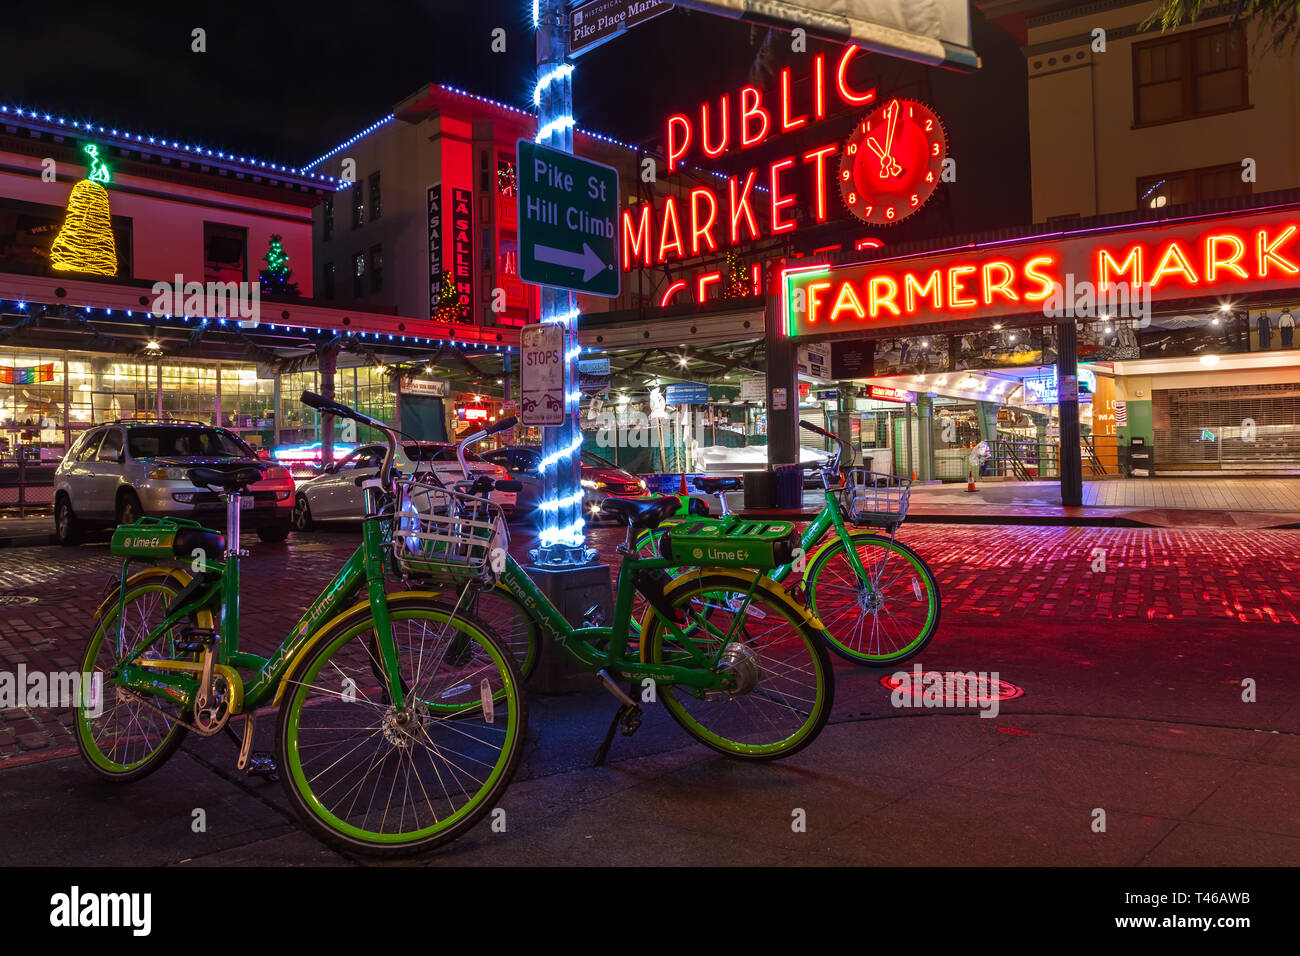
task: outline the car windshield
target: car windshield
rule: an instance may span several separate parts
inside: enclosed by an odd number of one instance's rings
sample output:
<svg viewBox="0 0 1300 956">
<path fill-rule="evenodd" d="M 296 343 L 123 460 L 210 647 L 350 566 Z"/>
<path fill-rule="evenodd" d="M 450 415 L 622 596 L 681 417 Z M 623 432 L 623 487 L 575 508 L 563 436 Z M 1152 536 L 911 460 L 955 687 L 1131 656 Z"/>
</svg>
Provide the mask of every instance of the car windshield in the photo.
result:
<svg viewBox="0 0 1300 956">
<path fill-rule="evenodd" d="M 455 445 L 405 445 L 404 450 L 409 460 L 418 461 L 457 462 Z M 484 460 L 477 454 L 467 451 L 465 455 L 466 462 L 479 463 Z"/>
<path fill-rule="evenodd" d="M 247 458 L 254 457 L 253 453 L 245 447 L 230 433 L 214 428 L 200 428 L 176 426 L 145 426 L 128 428 L 128 447 L 131 458 L 172 457 L 226 458 Z"/>
<path fill-rule="evenodd" d="M 581 455 L 581 462 L 588 467 L 601 468 L 617 469 L 618 466 L 596 454 L 584 450 Z"/>
</svg>

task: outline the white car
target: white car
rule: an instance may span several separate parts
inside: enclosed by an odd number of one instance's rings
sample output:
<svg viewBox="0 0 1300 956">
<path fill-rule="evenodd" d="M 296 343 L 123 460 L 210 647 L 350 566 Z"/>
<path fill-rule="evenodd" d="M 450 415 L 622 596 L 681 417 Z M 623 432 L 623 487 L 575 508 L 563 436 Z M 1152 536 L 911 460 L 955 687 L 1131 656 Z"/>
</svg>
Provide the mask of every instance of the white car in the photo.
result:
<svg viewBox="0 0 1300 956">
<path fill-rule="evenodd" d="M 316 477 L 298 482 L 293 513 L 293 528 L 300 531 L 310 530 L 316 523 L 327 521 L 358 521 L 364 516 L 363 490 L 357 480 L 376 475 L 383 462 L 386 447 L 382 444 L 364 444 Z M 396 466 L 400 474 L 442 484 L 448 487 L 463 479 L 454 444 L 424 442 L 403 444 L 398 447 Z M 471 475 L 485 474 L 497 479 L 506 479 L 510 476 L 504 468 L 487 462 L 467 451 L 465 456 Z M 509 516 L 516 505 L 517 493 L 494 490 L 489 497 Z"/>
</svg>

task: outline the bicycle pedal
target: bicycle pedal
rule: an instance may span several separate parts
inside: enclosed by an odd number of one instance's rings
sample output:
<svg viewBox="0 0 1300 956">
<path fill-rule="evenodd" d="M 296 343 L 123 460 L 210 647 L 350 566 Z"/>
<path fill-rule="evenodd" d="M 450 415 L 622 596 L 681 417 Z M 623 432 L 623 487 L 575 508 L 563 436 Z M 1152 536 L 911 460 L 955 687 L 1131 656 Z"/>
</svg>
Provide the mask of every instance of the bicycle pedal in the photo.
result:
<svg viewBox="0 0 1300 956">
<path fill-rule="evenodd" d="M 619 720 L 620 731 L 625 736 L 631 736 L 638 730 L 642 723 L 642 710 L 639 705 L 632 708 L 625 707 L 620 709 Z"/>
<path fill-rule="evenodd" d="M 181 638 L 175 644 L 175 648 L 181 652 L 200 652 L 216 644 L 219 638 L 217 632 L 213 629 L 189 627 L 182 631 Z"/>
<path fill-rule="evenodd" d="M 245 773 L 250 776 L 260 776 L 272 781 L 278 781 L 278 767 L 272 753 L 264 751 L 252 753 L 248 759 Z"/>
</svg>

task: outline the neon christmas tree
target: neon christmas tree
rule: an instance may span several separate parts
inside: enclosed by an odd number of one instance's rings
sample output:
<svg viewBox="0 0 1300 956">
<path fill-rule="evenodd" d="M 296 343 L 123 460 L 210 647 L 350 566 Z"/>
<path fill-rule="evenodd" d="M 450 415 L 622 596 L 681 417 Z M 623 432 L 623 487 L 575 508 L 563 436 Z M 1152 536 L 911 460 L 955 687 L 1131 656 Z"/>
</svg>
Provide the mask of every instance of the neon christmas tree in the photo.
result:
<svg viewBox="0 0 1300 956">
<path fill-rule="evenodd" d="M 268 251 L 264 258 L 267 267 L 260 272 L 259 279 L 262 292 L 278 295 L 295 296 L 300 294 L 297 284 L 290 282 L 292 271 L 288 266 L 289 258 L 283 247 L 282 236 L 277 233 L 270 236 Z"/>
<path fill-rule="evenodd" d="M 110 181 L 109 171 L 99 157 L 96 145 L 88 144 L 83 149 L 92 158 L 88 168 L 88 178 L 75 184 L 69 198 L 65 220 L 51 247 L 51 266 L 55 271 L 111 276 L 117 275 L 117 262 L 114 236 L 112 230 L 109 197 L 102 184 Z"/>
<path fill-rule="evenodd" d="M 450 271 L 444 270 L 441 274 L 440 286 L 438 296 L 438 306 L 431 317 L 435 321 L 449 323 L 462 321 L 463 317 L 459 293 L 454 279 Z"/>
</svg>

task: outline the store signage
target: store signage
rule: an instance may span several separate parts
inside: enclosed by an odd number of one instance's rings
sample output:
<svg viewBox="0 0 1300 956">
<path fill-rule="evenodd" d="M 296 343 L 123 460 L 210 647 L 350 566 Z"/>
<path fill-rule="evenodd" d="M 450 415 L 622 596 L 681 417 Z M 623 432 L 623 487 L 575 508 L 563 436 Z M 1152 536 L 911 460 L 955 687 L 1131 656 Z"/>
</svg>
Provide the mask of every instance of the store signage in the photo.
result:
<svg viewBox="0 0 1300 956">
<path fill-rule="evenodd" d="M 824 379 L 829 377 L 830 369 L 830 343 L 817 343 L 798 348 L 798 358 L 799 372 L 814 378 Z"/>
<path fill-rule="evenodd" d="M 611 367 L 609 358 L 599 358 L 601 359 L 580 360 L 578 364 L 579 378 L 579 390 L 585 394 L 601 394 L 609 390 L 611 382 Z"/>
<path fill-rule="evenodd" d="M 592 0 L 573 8 L 570 17 L 570 56 L 575 57 L 591 50 L 621 34 L 628 28 L 645 22 L 671 9 L 673 5 L 662 0 Z"/>
<path fill-rule="evenodd" d="M 428 244 L 429 252 L 429 303 L 430 315 L 437 314 L 441 305 L 440 297 L 441 279 L 443 268 L 442 229 L 442 212 L 441 183 L 428 186 L 427 193 Z"/>
<path fill-rule="evenodd" d="M 1090 401 L 1096 390 L 1096 375 L 1089 369 L 1080 368 L 1076 377 L 1066 376 L 1066 388 L 1060 389 L 1055 368 L 1050 374 L 1026 378 L 1023 382 L 1025 404 L 1040 405 L 1058 404 L 1063 396 L 1066 400 Z"/>
<path fill-rule="evenodd" d="M 704 383 L 687 382 L 667 385 L 665 389 L 665 402 L 670 405 L 692 405 L 707 404 L 709 397 L 708 385 Z"/>
<path fill-rule="evenodd" d="M 838 399 L 839 395 L 838 388 L 830 388 L 828 389 L 818 389 L 815 393 L 815 397 L 817 401 L 834 401 Z"/>
<path fill-rule="evenodd" d="M 868 384 L 864 389 L 864 397 L 876 400 L 911 404 L 916 402 L 916 393 L 891 386 Z"/>
<path fill-rule="evenodd" d="M 800 147 L 766 164 L 729 177 L 724 185 L 693 184 L 680 195 L 667 191 L 658 199 L 624 209 L 619 226 L 624 271 L 686 259 L 827 222 L 836 211 L 841 186 L 847 182 L 851 210 L 866 221 L 897 222 L 921 207 L 937 184 L 947 147 L 937 117 L 919 102 L 893 99 L 878 105 L 875 88 L 854 82 L 854 61 L 865 50 L 849 44 L 835 59 L 820 53 L 804 61 L 812 65 L 807 74 L 795 77 L 790 66 L 779 71 L 779 91 L 773 96 L 750 84 L 704 101 L 694 110 L 668 116 L 665 131 L 667 173 L 687 164 L 713 169 L 724 157 L 770 145 L 788 133 L 800 138 Z M 840 124 L 820 138 L 814 131 L 834 111 L 829 100 L 836 96 L 843 105 L 871 111 L 854 128 L 859 141 L 844 142 Z M 802 198 L 797 187 L 801 177 L 810 187 Z"/>
<path fill-rule="evenodd" d="M 452 189 L 453 272 L 460 308 L 459 321 L 469 324 L 474 323 L 473 290 L 473 222 L 470 190 Z"/>
<path fill-rule="evenodd" d="M 868 377 L 873 373 L 874 343 L 868 342 L 837 342 L 832 345 L 831 358 L 831 379 L 840 380 Z"/>
<path fill-rule="evenodd" d="M 408 376 L 400 379 L 400 390 L 403 394 L 418 395 L 441 398 L 447 396 L 447 383 L 442 380 L 427 379 Z"/>
<path fill-rule="evenodd" d="M 812 265 L 789 269 L 782 274 L 784 306 L 783 332 L 789 337 L 850 335 L 868 329 L 891 329 L 925 323 L 960 321 L 1021 313 L 1047 315 L 1066 289 L 1092 289 L 1097 298 L 1118 293 L 1122 301 L 1148 296 L 1154 300 L 1194 296 L 1242 294 L 1294 287 L 1300 276 L 1300 212 L 1293 210 L 1121 229 L 1106 234 L 1054 240 L 1041 237 L 921 257 L 888 259 L 842 266 Z"/>
<path fill-rule="evenodd" d="M 749 401 L 760 402 L 764 401 L 766 388 L 766 377 L 753 377 L 742 380 L 738 397 L 740 401 Z"/>
<path fill-rule="evenodd" d="M 458 417 L 464 421 L 487 421 L 489 416 L 489 411 L 486 407 L 478 406 L 471 406 L 458 409 Z"/>
<path fill-rule="evenodd" d="M 531 426 L 552 426 L 564 423 L 566 394 L 565 327 L 559 323 L 553 322 L 525 326 L 521 331 L 520 418 L 523 424 Z"/>
<path fill-rule="evenodd" d="M 619 196 L 618 172 L 613 168 L 523 139 L 517 140 L 518 184 L 519 275 L 522 281 L 606 297 L 617 297 L 621 289 L 616 230 Z"/>
</svg>

